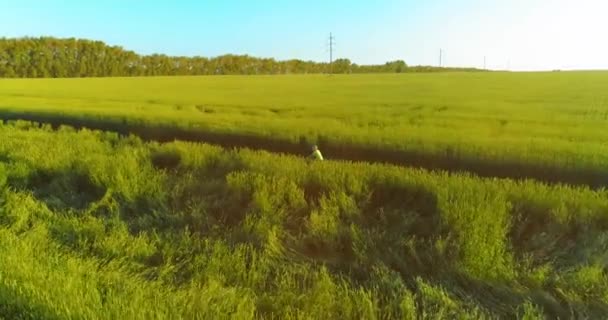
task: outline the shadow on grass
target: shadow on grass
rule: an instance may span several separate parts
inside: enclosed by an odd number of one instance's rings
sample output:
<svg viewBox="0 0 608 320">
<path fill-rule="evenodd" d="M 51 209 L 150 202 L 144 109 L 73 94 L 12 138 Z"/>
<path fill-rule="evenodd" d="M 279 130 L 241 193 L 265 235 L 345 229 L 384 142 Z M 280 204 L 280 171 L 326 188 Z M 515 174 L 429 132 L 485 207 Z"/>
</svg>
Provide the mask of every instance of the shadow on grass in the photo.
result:
<svg viewBox="0 0 608 320">
<path fill-rule="evenodd" d="M 441 275 L 438 281 L 461 299 L 471 301 L 487 310 L 491 311 L 499 316 L 514 319 L 518 317 L 518 310 L 524 303 L 529 302 L 541 307 L 547 319 L 603 319 L 608 312 L 608 303 L 597 301 L 572 301 L 565 297 L 560 290 L 550 287 L 539 289 L 515 289 L 509 286 L 485 282 L 461 275 L 448 274 Z"/>
<path fill-rule="evenodd" d="M 322 264 L 356 283 L 363 284 L 369 282 L 375 266 L 382 265 L 398 273 L 405 279 L 416 276 L 433 274 L 447 267 L 450 258 L 435 250 L 434 244 L 443 234 L 440 224 L 440 216 L 436 194 L 418 186 L 397 183 L 379 182 L 369 187 L 374 191 L 358 203 L 358 213 L 341 212 L 338 224 L 340 226 L 336 237 L 332 240 L 317 237 L 306 234 L 296 246 L 296 251 L 308 261 Z M 320 197 L 331 195 L 321 191 Z"/>
<path fill-rule="evenodd" d="M 549 183 L 565 183 L 573 185 L 584 185 L 596 188 L 608 185 L 608 171 L 597 168 L 573 168 L 553 167 L 543 164 L 524 163 L 514 160 L 497 161 L 476 159 L 460 155 L 448 148 L 441 155 L 414 151 L 388 149 L 323 141 L 317 141 L 320 147 L 329 159 L 378 163 L 385 163 L 403 166 L 423 168 L 431 170 L 444 170 L 452 172 L 468 172 L 483 177 L 522 179 L 530 178 Z M 87 128 L 114 132 L 125 135 L 134 134 L 145 140 L 164 142 L 177 140 L 203 142 L 229 148 L 234 147 L 305 156 L 310 148 L 309 143 L 303 138 L 296 142 L 261 136 L 211 131 L 203 128 L 183 128 L 167 125 L 136 122 L 125 118 L 90 118 L 61 114 L 27 112 L 1 111 L 0 118 L 4 120 L 23 120 L 49 124 L 54 128 L 64 125 L 80 128 Z"/>
<path fill-rule="evenodd" d="M 372 245 L 366 254 L 373 259 L 378 259 L 404 276 L 410 276 L 414 274 L 432 274 L 444 268 L 449 262 L 447 257 L 441 255 L 434 247 L 434 242 L 444 235 L 441 226 L 440 213 L 436 194 L 419 186 L 390 184 L 379 184 L 372 186 L 373 192 L 368 205 L 364 210 L 363 218 L 359 226 L 368 233 Z M 374 265 L 372 260 L 369 265 Z"/>
<path fill-rule="evenodd" d="M 39 303 L 35 303 L 23 296 L 20 290 L 12 289 L 5 289 L 0 286 L 0 291 L 13 291 L 9 293 L 10 299 L 0 301 L 0 316 L 3 320 L 5 316 L 8 319 L 50 319 L 48 320 L 63 319 L 58 315 L 49 306 Z"/>
<path fill-rule="evenodd" d="M 49 209 L 56 211 L 73 210 L 84 210 L 92 203 L 97 201 L 102 198 L 106 191 L 105 188 L 95 185 L 87 174 L 68 168 L 60 170 L 48 170 L 40 169 L 31 171 L 28 175 L 9 179 L 8 184 L 21 190 L 22 189 L 30 190 L 37 199 L 45 203 Z"/>
</svg>

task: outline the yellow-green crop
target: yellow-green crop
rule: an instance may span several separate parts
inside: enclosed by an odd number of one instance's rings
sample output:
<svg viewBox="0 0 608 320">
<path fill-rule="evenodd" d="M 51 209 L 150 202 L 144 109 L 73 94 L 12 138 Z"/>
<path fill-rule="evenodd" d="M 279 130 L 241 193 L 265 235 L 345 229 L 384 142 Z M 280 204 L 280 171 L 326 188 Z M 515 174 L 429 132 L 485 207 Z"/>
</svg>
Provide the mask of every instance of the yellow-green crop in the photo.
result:
<svg viewBox="0 0 608 320">
<path fill-rule="evenodd" d="M 53 119 L 57 122 L 92 124 L 98 122 L 107 127 L 165 127 L 155 134 L 170 139 L 175 135 L 171 128 L 200 135 L 203 141 L 207 132 L 232 141 L 241 139 L 243 146 L 253 147 L 278 145 L 272 150 L 293 152 L 307 143 L 319 143 L 329 157 L 357 160 L 375 160 L 452 170 L 466 170 L 486 176 L 529 177 L 545 180 L 601 186 L 608 180 L 607 132 L 604 128 L 608 122 L 608 72 L 557 72 L 553 73 L 456 73 L 357 75 L 237 76 L 193 77 L 0 80 L 0 116 L 33 120 Z"/>
<path fill-rule="evenodd" d="M 64 126 L 58 132 L 21 122 L 0 127 L 0 314 L 9 318 L 177 319 L 212 318 L 262 319 L 485 318 L 602 318 L 607 313 L 608 281 L 604 271 L 608 226 L 608 193 L 583 187 L 549 186 L 532 181 L 475 178 L 465 174 L 435 173 L 383 165 L 324 162 L 310 163 L 301 158 L 247 150 L 227 150 L 206 145 L 180 142 L 161 144 L 104 132 L 79 131 Z"/>
</svg>

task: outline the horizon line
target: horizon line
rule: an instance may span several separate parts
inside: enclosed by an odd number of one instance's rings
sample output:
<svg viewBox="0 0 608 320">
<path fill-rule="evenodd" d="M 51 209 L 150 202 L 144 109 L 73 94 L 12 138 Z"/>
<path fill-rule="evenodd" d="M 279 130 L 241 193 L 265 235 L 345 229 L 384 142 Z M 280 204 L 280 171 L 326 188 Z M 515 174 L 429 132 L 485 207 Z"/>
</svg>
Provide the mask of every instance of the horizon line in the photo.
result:
<svg viewBox="0 0 608 320">
<path fill-rule="evenodd" d="M 0 36 L 0 40 L 13 40 L 44 39 L 69 40 L 83 41 L 100 42 L 107 46 L 119 48 L 124 51 L 131 52 L 143 57 L 156 55 L 174 58 L 204 58 L 211 59 L 228 56 L 250 57 L 256 59 L 270 59 L 277 62 L 298 61 L 320 64 L 331 64 L 327 61 L 309 59 L 307 60 L 295 58 L 285 59 L 279 59 L 274 57 L 262 56 L 258 56 L 246 53 L 232 53 L 230 52 L 218 55 L 211 56 L 197 55 L 172 55 L 159 52 L 155 52 L 148 54 L 143 54 L 129 48 L 121 44 L 113 44 L 103 40 L 89 38 L 75 37 L 61 37 L 49 35 L 40 35 L 36 36 L 30 35 L 23 35 L 14 37 Z M 411 65 L 404 59 L 397 59 L 374 64 L 359 64 L 346 57 L 341 57 L 333 60 L 333 62 L 344 59 L 350 61 L 351 65 L 366 66 L 377 66 L 386 64 L 392 62 L 403 61 L 408 68 L 423 67 L 427 67 L 439 69 L 472 69 L 481 71 L 500 72 L 516 72 L 520 73 L 531 72 L 596 72 L 608 71 L 608 69 L 583 68 L 579 69 L 575 68 L 524 69 L 518 69 L 488 68 L 486 69 L 473 66 L 449 65 L 443 66 L 423 64 Z"/>
</svg>

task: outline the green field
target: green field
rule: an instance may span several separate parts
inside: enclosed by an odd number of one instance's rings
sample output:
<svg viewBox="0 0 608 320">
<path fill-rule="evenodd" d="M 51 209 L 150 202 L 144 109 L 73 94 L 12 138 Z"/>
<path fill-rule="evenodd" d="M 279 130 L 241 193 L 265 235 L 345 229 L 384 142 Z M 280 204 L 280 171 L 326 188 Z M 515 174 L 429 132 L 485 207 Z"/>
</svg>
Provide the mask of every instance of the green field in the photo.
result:
<svg viewBox="0 0 608 320">
<path fill-rule="evenodd" d="M 0 126 L 0 317 L 34 319 L 227 319 L 484 319 L 605 318 L 608 313 L 608 193 L 604 187 L 608 173 L 604 126 L 608 121 L 608 73 L 596 72 L 560 73 L 463 73 L 388 75 L 206 77 L 12 80 L 0 79 L 0 118 L 79 125 L 136 133 L 156 141 L 146 141 L 137 136 L 12 120 Z M 306 155 L 312 142 L 318 142 L 327 159 L 360 160 L 310 162 L 295 154 Z M 184 141 L 161 142 L 183 137 L 216 143 L 220 146 Z M 400 165 L 371 163 L 381 161 Z"/>
<path fill-rule="evenodd" d="M 0 116 L 33 120 L 52 120 L 58 123 L 83 123 L 100 128 L 160 128 L 153 136 L 165 140 L 180 136 L 199 137 L 204 141 L 220 142 L 224 140 L 252 148 L 261 146 L 272 151 L 307 152 L 309 143 L 318 143 L 334 159 L 381 161 L 449 170 L 471 171 L 480 175 L 521 178 L 530 177 L 545 181 L 602 186 L 608 181 L 607 125 L 608 121 L 608 72 L 557 72 L 553 73 L 453 73 L 431 74 L 342 75 L 329 77 L 324 75 L 125 78 L 12 80 L 0 80 Z"/>
</svg>

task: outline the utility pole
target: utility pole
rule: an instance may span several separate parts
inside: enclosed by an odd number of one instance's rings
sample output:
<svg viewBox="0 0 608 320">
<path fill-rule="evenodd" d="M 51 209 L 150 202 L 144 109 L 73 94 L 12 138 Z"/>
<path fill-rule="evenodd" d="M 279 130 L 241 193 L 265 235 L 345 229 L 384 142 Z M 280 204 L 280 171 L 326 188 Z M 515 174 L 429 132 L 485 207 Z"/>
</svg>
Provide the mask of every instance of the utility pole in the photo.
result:
<svg viewBox="0 0 608 320">
<path fill-rule="evenodd" d="M 484 65 L 483 69 L 486 70 L 487 70 L 486 65 L 486 56 L 484 56 Z"/>
<path fill-rule="evenodd" d="M 329 42 L 329 54 L 330 54 L 329 58 L 329 62 L 330 74 L 334 73 L 333 72 L 333 50 L 335 43 L 335 38 L 331 32 L 330 31 Z"/>
<path fill-rule="evenodd" d="M 439 54 L 439 67 L 442 67 L 443 53 L 443 49 L 440 49 Z"/>
</svg>

